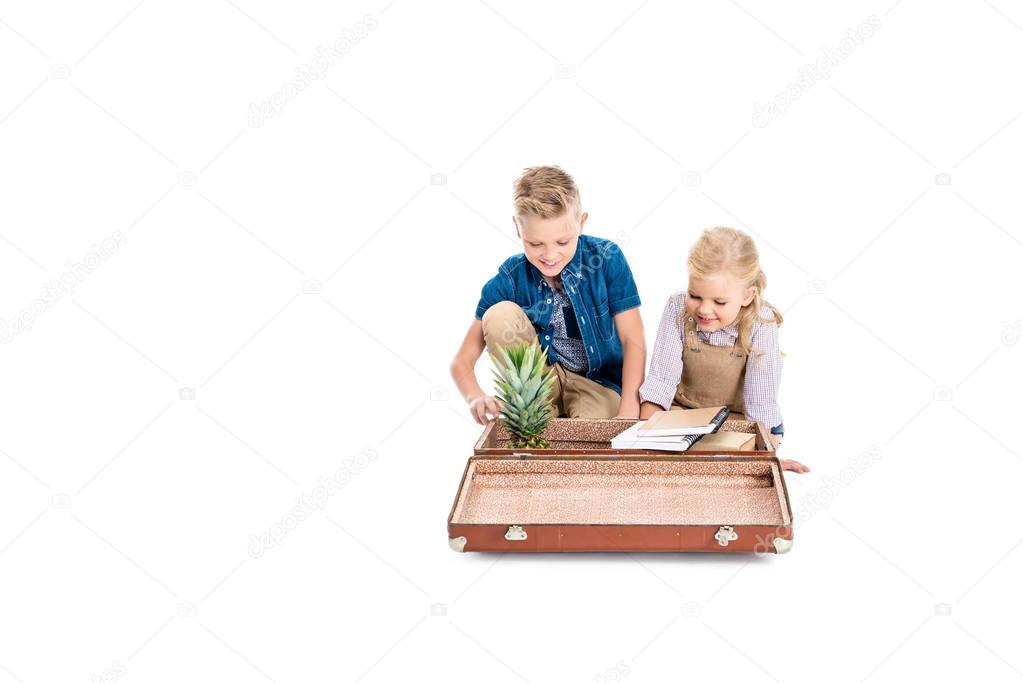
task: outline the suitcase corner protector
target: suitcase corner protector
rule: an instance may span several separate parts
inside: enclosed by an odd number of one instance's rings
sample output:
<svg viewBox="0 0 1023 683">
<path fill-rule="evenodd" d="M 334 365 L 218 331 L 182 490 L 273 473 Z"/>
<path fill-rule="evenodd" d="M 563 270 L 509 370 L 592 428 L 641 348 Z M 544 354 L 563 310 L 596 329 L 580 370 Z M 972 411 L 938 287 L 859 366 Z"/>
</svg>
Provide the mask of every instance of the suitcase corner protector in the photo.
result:
<svg viewBox="0 0 1023 683">
<path fill-rule="evenodd" d="M 464 548 L 467 540 L 465 536 L 456 536 L 458 537 L 449 538 L 448 540 L 450 549 L 456 552 L 464 552 Z"/>
<path fill-rule="evenodd" d="M 793 544 L 792 540 L 779 537 L 776 537 L 773 541 L 777 554 L 783 554 L 788 553 L 791 549 Z"/>
</svg>

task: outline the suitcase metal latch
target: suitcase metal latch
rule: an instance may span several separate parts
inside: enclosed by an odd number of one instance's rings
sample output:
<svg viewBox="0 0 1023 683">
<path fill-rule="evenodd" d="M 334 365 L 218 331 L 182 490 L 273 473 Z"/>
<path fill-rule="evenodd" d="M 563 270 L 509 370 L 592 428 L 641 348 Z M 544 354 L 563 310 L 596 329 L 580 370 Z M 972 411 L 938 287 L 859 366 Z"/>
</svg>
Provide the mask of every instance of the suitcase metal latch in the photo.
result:
<svg viewBox="0 0 1023 683">
<path fill-rule="evenodd" d="M 721 526 L 715 534 L 714 537 L 718 542 L 720 546 L 727 546 L 729 542 L 734 541 L 738 539 L 738 535 L 731 526 Z"/>
<path fill-rule="evenodd" d="M 527 534 L 525 530 L 519 525 L 510 525 L 504 536 L 507 541 L 519 541 L 526 540 Z"/>
</svg>

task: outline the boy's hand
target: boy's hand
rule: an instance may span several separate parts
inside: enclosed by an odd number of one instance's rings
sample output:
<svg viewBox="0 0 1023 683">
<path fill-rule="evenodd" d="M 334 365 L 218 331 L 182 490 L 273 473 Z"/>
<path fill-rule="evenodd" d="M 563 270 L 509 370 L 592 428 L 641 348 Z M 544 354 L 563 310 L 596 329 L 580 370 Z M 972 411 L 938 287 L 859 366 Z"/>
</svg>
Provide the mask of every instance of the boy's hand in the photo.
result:
<svg viewBox="0 0 1023 683">
<path fill-rule="evenodd" d="M 797 461 L 782 459 L 780 463 L 783 470 L 799 473 L 806 473 L 810 471 L 809 467 Z"/>
<path fill-rule="evenodd" d="M 499 403 L 494 397 L 486 395 L 482 395 L 470 401 L 469 405 L 470 411 L 475 421 L 481 425 L 485 425 L 499 415 L 500 409 Z"/>
</svg>

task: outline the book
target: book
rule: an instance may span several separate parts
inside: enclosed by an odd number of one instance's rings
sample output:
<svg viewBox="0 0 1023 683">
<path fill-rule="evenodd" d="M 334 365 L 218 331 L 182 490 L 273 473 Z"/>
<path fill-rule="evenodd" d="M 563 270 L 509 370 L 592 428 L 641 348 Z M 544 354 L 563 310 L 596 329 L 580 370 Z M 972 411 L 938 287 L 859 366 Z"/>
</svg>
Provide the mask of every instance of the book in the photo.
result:
<svg viewBox="0 0 1023 683">
<path fill-rule="evenodd" d="M 703 440 L 716 436 L 718 434 L 704 435 L 697 434 L 655 437 L 646 437 L 640 436 L 639 429 L 643 426 L 643 422 L 637 422 L 617 436 L 611 439 L 611 449 L 643 449 L 682 452 L 687 450 L 697 444 L 696 448 L 704 451 Z M 750 450 L 755 442 L 755 435 L 749 434 L 743 434 L 744 439 L 736 439 L 732 437 L 725 437 L 732 447 L 715 446 L 713 441 L 707 449 L 728 450 L 738 450 L 735 444 L 739 441 L 744 447 L 748 441 Z"/>
<path fill-rule="evenodd" d="M 755 450 L 756 438 L 755 434 L 741 432 L 720 431 L 700 437 L 693 447 L 699 450 L 713 450 L 732 451 Z"/>
<path fill-rule="evenodd" d="M 639 430 L 645 422 L 637 422 L 617 436 L 611 439 L 611 449 L 644 449 L 674 451 L 685 451 L 702 435 L 686 435 L 659 437 L 639 437 Z"/>
<path fill-rule="evenodd" d="M 641 427 L 636 432 L 639 437 L 655 437 L 693 435 L 702 435 L 716 431 L 728 416 L 729 412 L 728 407 L 711 407 L 705 408 L 662 411 L 654 414 L 647 421 L 639 423 Z"/>
</svg>

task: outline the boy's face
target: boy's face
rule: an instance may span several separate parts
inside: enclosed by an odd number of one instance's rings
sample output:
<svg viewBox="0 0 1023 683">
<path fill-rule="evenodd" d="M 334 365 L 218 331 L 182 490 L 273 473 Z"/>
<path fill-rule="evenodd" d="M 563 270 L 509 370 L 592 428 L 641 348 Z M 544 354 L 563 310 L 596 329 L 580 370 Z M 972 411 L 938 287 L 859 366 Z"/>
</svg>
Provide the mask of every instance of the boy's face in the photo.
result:
<svg viewBox="0 0 1023 683">
<path fill-rule="evenodd" d="M 743 306 L 751 304 L 756 288 L 743 286 L 742 282 L 726 273 L 704 278 L 689 277 L 688 292 L 686 299 L 686 314 L 695 317 L 699 329 L 707 331 L 715 331 L 728 326 L 735 322 Z"/>
<path fill-rule="evenodd" d="M 577 249 L 578 239 L 588 215 L 584 212 L 577 216 L 575 211 L 571 208 L 554 218 L 544 218 L 537 216 L 520 216 L 514 220 L 518 237 L 522 239 L 524 252 L 528 261 L 535 266 L 546 279 L 551 280 L 557 278 L 565 267 L 573 258 Z"/>
</svg>

